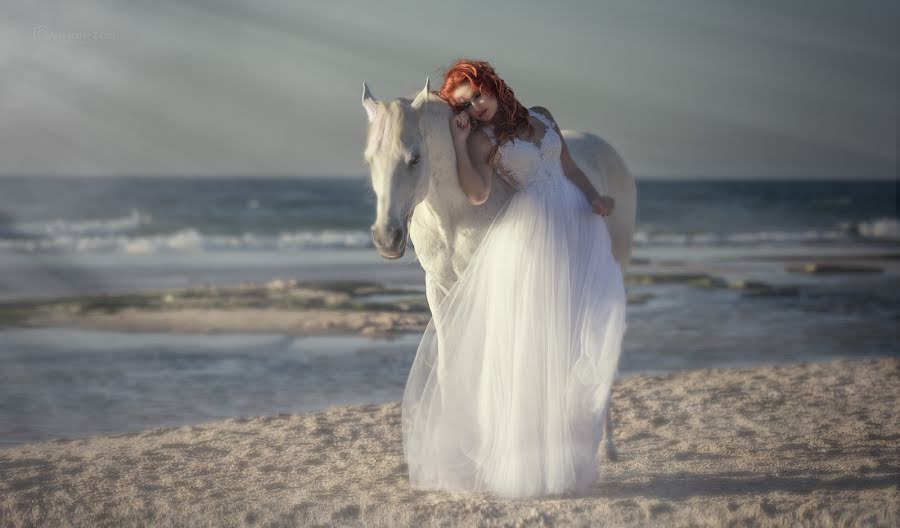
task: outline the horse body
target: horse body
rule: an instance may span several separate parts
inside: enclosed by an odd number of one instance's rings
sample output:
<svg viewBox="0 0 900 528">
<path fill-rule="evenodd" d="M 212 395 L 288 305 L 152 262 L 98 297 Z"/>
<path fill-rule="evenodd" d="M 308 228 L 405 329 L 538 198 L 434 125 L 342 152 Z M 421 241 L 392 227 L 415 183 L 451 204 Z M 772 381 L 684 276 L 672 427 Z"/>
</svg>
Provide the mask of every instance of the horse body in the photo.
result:
<svg viewBox="0 0 900 528">
<path fill-rule="evenodd" d="M 437 306 L 465 269 L 473 253 L 496 214 L 515 191 L 495 173 L 489 198 L 482 204 L 472 205 L 459 186 L 455 152 L 449 127 L 452 110 L 446 102 L 432 93 L 427 79 L 424 87 L 413 99 L 399 98 L 386 102 L 375 100 L 365 82 L 362 103 L 367 113 L 369 125 L 364 156 L 372 177 L 372 185 L 377 197 L 376 218 L 371 229 L 376 248 L 383 257 L 393 259 L 401 257 L 405 252 L 407 240 L 412 240 L 418 260 L 426 275 L 426 296 L 430 307 Z M 613 253 L 624 274 L 630 260 L 636 217 L 636 187 L 634 179 L 621 156 L 603 139 L 591 133 L 561 130 L 572 157 L 600 193 L 612 196 L 616 202 L 613 213 L 605 219 L 612 242 Z M 606 441 L 607 456 L 615 458 L 611 423 L 607 412 Z"/>
</svg>

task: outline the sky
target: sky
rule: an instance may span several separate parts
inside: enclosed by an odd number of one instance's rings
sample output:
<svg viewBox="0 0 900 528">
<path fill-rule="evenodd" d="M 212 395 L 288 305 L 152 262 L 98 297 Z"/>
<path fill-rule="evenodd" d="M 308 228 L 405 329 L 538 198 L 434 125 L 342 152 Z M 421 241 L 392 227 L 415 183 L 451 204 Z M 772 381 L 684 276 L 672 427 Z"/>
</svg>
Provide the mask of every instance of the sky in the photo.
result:
<svg viewBox="0 0 900 528">
<path fill-rule="evenodd" d="M 428 76 L 437 90 L 444 70 L 458 57 L 488 60 L 525 106 L 547 106 L 561 128 L 594 132 L 614 146 L 638 178 L 897 178 L 898 168 L 898 93 L 900 2 L 875 0 L 853 2 L 826 0 L 735 1 L 717 0 L 648 1 L 442 2 L 356 1 L 108 0 L 11 0 L 0 6 L 0 174 L 195 175 L 364 176 L 363 152 L 367 122 L 360 102 L 364 80 L 380 100 L 418 93 Z"/>
</svg>

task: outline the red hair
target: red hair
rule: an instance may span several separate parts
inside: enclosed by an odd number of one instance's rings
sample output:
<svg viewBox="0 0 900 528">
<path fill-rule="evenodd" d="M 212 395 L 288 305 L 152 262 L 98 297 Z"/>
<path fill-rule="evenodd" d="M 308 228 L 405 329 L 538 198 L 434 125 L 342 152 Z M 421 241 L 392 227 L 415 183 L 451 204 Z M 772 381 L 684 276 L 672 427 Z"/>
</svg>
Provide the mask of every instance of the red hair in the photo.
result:
<svg viewBox="0 0 900 528">
<path fill-rule="evenodd" d="M 496 73 L 494 69 L 488 62 L 468 59 L 458 59 L 444 72 L 444 80 L 440 89 L 432 92 L 448 103 L 455 112 L 460 112 L 464 109 L 454 100 L 452 94 L 461 85 L 470 84 L 472 88 L 493 95 L 498 100 L 498 107 L 492 122 L 497 141 L 488 154 L 488 160 L 490 164 L 502 143 L 518 136 L 517 130 L 527 127 L 529 135 L 535 133 L 528 119 L 528 111 L 516 98 L 513 91 Z M 481 122 L 472 118 L 472 132 L 479 130 L 485 125 Z"/>
</svg>

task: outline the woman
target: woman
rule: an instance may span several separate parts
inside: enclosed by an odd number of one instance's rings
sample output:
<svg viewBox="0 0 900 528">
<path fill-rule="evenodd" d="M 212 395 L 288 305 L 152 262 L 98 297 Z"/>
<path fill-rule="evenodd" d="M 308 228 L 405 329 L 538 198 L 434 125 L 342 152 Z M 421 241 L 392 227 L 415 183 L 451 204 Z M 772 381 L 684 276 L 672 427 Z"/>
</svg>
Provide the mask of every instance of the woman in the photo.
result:
<svg viewBox="0 0 900 528">
<path fill-rule="evenodd" d="M 512 499 L 588 491 L 598 476 L 595 455 L 602 436 L 603 420 L 624 334 L 626 300 L 622 273 L 613 255 L 604 217 L 613 211 L 613 198 L 600 195 L 573 161 L 550 112 L 541 107 L 524 108 L 488 62 L 459 59 L 447 72 L 438 94 L 458 112 L 450 119 L 460 186 L 473 204 L 483 203 L 489 195 L 493 170 L 517 190 L 496 215 L 465 269 L 438 306 L 432 308 L 432 318 L 420 342 L 407 384 L 402 405 L 404 451 L 413 488 L 487 492 Z"/>
</svg>

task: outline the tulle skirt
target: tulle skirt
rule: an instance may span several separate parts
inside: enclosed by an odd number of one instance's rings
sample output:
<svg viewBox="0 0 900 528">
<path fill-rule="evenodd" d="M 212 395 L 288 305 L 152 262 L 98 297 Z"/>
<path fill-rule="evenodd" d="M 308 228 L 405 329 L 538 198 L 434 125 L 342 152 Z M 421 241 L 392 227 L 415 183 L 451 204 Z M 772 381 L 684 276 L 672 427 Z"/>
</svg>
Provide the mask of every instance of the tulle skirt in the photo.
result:
<svg viewBox="0 0 900 528">
<path fill-rule="evenodd" d="M 594 213 L 581 191 L 565 176 L 556 176 L 533 182 L 514 194 L 498 213 L 462 274 L 433 312 L 413 361 L 402 401 L 403 448 L 412 488 L 492 493 L 501 497 L 522 498 L 587 492 L 600 474 L 596 456 L 603 432 L 604 418 L 626 328 L 626 301 L 623 275 L 611 251 L 611 243 L 604 218 Z"/>
</svg>

